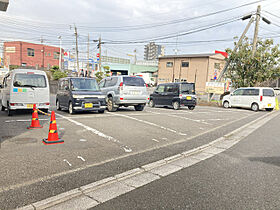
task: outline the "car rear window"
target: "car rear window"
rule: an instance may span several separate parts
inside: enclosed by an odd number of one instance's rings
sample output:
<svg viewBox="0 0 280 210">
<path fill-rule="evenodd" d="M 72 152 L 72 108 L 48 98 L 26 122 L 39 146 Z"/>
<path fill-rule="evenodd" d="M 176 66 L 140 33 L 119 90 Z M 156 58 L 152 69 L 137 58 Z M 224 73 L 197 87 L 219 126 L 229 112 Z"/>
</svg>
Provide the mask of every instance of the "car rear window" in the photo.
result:
<svg viewBox="0 0 280 210">
<path fill-rule="evenodd" d="M 181 93 L 191 94 L 195 94 L 195 85 L 192 83 L 188 83 L 190 84 L 181 84 Z"/>
<path fill-rule="evenodd" d="M 273 90 L 269 89 L 263 89 L 263 96 L 265 96 L 274 97 L 275 95 Z"/>
<path fill-rule="evenodd" d="M 123 84 L 127 86 L 143 86 L 141 87 L 145 86 L 145 82 L 144 82 L 143 78 L 137 77 L 123 77 Z"/>
<path fill-rule="evenodd" d="M 26 87 L 39 88 L 43 88 L 47 87 L 46 80 L 45 76 L 40 74 L 36 74 L 32 73 L 33 74 L 20 73 L 16 73 L 14 79 L 14 84 L 13 82 L 14 87 Z"/>
</svg>

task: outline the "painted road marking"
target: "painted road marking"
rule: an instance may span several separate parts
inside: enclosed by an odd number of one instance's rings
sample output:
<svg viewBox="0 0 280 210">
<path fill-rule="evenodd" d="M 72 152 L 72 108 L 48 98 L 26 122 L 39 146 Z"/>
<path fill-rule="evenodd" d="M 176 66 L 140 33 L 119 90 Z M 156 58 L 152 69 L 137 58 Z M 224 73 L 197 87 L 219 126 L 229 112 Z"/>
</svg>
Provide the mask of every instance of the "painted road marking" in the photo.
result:
<svg viewBox="0 0 280 210">
<path fill-rule="evenodd" d="M 152 139 L 152 141 L 159 142 L 157 139 Z"/>
<path fill-rule="evenodd" d="M 80 159 L 85 162 L 85 159 L 81 156 L 77 156 L 78 159 Z"/>
<path fill-rule="evenodd" d="M 0 193 L 6 192 L 7 191 L 16 189 L 34 184 L 42 181 L 46 181 L 53 178 L 57 178 L 61 176 L 73 173 L 92 167 L 97 166 L 114 161 L 119 160 L 123 158 L 131 156 L 131 155 L 140 154 L 154 150 L 154 148 L 148 148 L 150 149 L 143 150 L 139 152 L 131 153 L 127 153 L 119 156 L 115 158 L 113 158 L 96 163 L 91 164 L 66 171 L 38 178 L 21 183 L 20 183 L 6 187 L 2 187 L 2 190 L 0 187 Z M 244 119 L 248 117 L 246 116 L 243 117 L 235 120 L 224 124 L 220 126 L 216 127 L 200 133 L 197 135 L 184 139 L 179 140 L 162 145 L 157 147 L 157 148 L 161 148 L 179 143 L 185 142 L 189 140 L 193 139 L 208 133 L 211 132 L 215 131 L 225 126 L 227 126 L 236 122 Z M 227 145 L 226 143 L 217 146 L 217 147 L 222 148 L 228 148 L 232 146 L 232 142 L 228 141 Z M 256 115 L 259 113 L 255 112 L 251 115 Z M 257 119 L 260 119 L 264 116 L 261 117 Z"/>
<path fill-rule="evenodd" d="M 92 133 L 101 137 L 110 141 L 111 142 L 112 142 L 118 145 L 122 149 L 126 152 L 130 152 L 133 150 L 128 147 L 129 146 L 124 145 L 118 140 L 111 136 L 105 134 L 99 131 L 84 124 L 79 122 L 72 119 L 59 114 L 55 114 L 77 125 L 82 127 L 88 131 L 92 132 Z"/>
<path fill-rule="evenodd" d="M 84 139 L 80 139 L 80 142 L 86 142 L 88 140 Z"/>
<path fill-rule="evenodd" d="M 70 162 L 65 159 L 62 161 L 66 162 L 71 168 L 72 164 Z"/>
<path fill-rule="evenodd" d="M 211 124 L 206 122 L 203 120 L 197 120 L 181 116 L 174 115 L 170 114 L 161 113 L 149 111 L 146 111 L 152 113 L 159 115 L 163 115 L 172 117 L 184 119 L 195 122 L 204 124 L 208 125 L 212 125 Z"/>
<path fill-rule="evenodd" d="M 69 203 L 73 203 L 73 198 L 78 202 L 83 202 L 76 197 L 83 195 L 86 195 L 94 201 L 98 201 L 98 204 L 94 202 L 92 207 L 113 199 L 121 195 L 148 184 L 165 176 L 169 175 L 198 163 L 214 156 L 226 150 L 236 144 L 243 139 L 275 117 L 279 115 L 278 111 L 268 115 L 267 116 L 258 118 L 252 122 L 248 123 L 224 136 L 217 139 L 209 143 L 191 150 L 183 152 L 183 153 L 148 164 L 151 167 L 144 166 L 130 170 L 129 173 L 124 172 L 121 177 L 118 175 L 104 179 L 70 191 L 69 192 L 74 192 L 75 196 L 69 196 L 67 192 L 32 204 L 32 205 L 39 209 L 42 205 L 46 208 L 55 207 L 58 203 L 63 210 L 63 207 L 69 206 Z M 224 143 L 228 146 L 225 148 L 221 147 Z M 228 142 L 232 142 L 229 146 Z"/>
<path fill-rule="evenodd" d="M 130 119 L 143 123 L 154 126 L 155 127 L 162 128 L 160 129 L 166 130 L 170 132 L 172 132 L 183 136 L 187 135 L 187 134 L 179 132 L 175 130 L 168 128 L 165 127 L 151 122 L 135 118 L 130 116 L 119 114 L 113 113 L 109 113 L 116 116 L 119 116 Z"/>
</svg>

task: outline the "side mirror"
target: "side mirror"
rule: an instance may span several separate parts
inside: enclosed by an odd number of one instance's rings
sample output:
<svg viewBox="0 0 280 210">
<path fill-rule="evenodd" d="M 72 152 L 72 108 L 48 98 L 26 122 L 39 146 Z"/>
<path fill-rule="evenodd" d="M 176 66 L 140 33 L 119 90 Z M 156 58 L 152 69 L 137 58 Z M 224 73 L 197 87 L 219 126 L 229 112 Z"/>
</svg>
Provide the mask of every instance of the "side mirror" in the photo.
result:
<svg viewBox="0 0 280 210">
<path fill-rule="evenodd" d="M 70 87 L 66 86 L 63 88 L 68 91 L 70 89 L 68 88 Z"/>
</svg>

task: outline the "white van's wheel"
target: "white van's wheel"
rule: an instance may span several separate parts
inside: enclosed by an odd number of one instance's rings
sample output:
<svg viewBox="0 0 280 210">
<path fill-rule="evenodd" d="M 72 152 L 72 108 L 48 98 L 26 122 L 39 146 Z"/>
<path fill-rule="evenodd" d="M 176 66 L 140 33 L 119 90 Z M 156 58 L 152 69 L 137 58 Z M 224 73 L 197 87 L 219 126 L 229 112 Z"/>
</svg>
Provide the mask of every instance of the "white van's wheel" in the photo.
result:
<svg viewBox="0 0 280 210">
<path fill-rule="evenodd" d="M 1 101 L 1 111 L 5 111 L 5 107 L 3 105 Z"/>
<path fill-rule="evenodd" d="M 252 110 L 256 112 L 259 110 L 259 107 L 257 103 L 253 103 L 251 107 Z"/>
<path fill-rule="evenodd" d="M 225 108 L 229 108 L 229 102 L 228 101 L 224 101 L 223 106 Z"/>
<path fill-rule="evenodd" d="M 14 111 L 9 108 L 9 104 L 7 108 L 8 114 L 8 116 L 12 116 L 14 113 Z"/>
</svg>

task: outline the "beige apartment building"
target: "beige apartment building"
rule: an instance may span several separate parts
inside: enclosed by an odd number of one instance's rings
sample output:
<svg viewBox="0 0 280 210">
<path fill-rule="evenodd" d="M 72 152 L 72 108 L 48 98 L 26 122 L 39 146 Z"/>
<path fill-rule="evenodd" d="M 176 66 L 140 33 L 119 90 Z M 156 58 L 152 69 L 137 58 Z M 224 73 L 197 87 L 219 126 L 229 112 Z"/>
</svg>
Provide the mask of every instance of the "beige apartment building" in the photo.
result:
<svg viewBox="0 0 280 210">
<path fill-rule="evenodd" d="M 164 83 L 184 81 L 190 82 L 194 82 L 196 85 L 196 92 L 205 92 L 206 82 L 215 81 L 215 80 L 223 69 L 225 64 L 225 57 L 220 54 L 210 53 L 212 54 L 196 54 L 180 55 L 176 55 L 164 56 L 159 58 L 158 80 L 158 84 Z"/>
</svg>

